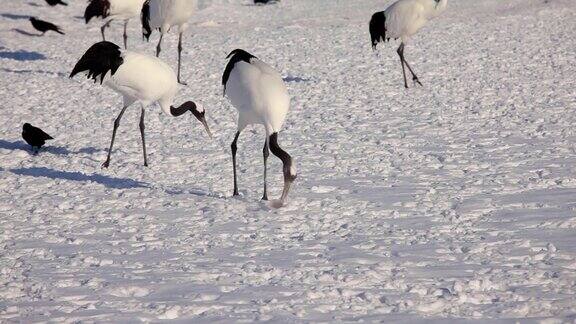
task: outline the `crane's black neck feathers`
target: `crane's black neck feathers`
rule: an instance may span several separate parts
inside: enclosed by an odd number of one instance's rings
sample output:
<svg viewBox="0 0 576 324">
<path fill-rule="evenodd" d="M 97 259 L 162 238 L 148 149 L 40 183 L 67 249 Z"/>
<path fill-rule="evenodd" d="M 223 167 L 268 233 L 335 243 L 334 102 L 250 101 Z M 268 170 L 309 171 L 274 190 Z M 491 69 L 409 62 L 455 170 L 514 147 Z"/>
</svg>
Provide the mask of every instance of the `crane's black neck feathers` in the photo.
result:
<svg viewBox="0 0 576 324">
<path fill-rule="evenodd" d="M 170 106 L 170 111 L 172 115 L 172 116 L 176 117 L 180 116 L 189 111 L 193 113 L 196 117 L 198 111 L 195 103 L 191 101 L 187 101 L 178 107 Z"/>
<path fill-rule="evenodd" d="M 224 71 L 222 78 L 222 84 L 224 87 L 224 93 L 226 90 L 226 84 L 233 69 L 236 63 L 243 61 L 243 62 L 250 63 L 251 58 L 256 58 L 255 56 L 241 49 L 235 49 L 228 54 L 227 59 L 230 58 L 230 59 Z"/>
<path fill-rule="evenodd" d="M 89 0 L 89 3 L 85 10 L 84 17 L 87 24 L 93 17 L 98 17 L 105 18 L 109 16 L 110 12 L 110 4 L 109 0 Z"/>
<path fill-rule="evenodd" d="M 101 41 L 91 46 L 76 64 L 70 75 L 70 78 L 83 71 L 88 71 L 87 77 L 93 79 L 96 83 L 99 76 L 101 85 L 104 78 L 109 70 L 113 76 L 115 74 L 119 67 L 123 64 L 124 60 L 120 51 L 120 47 L 113 43 L 106 41 Z"/>
<path fill-rule="evenodd" d="M 150 0 L 146 0 L 144 4 L 143 5 L 141 12 L 141 16 L 142 30 L 143 36 L 148 42 L 152 32 L 152 30 L 150 24 Z"/>
<path fill-rule="evenodd" d="M 386 20 L 385 11 L 377 12 L 372 16 L 370 21 L 369 28 L 371 38 L 372 48 L 375 50 L 378 43 L 382 41 L 383 42 L 387 40 L 386 33 L 387 29 L 386 28 Z"/>
<path fill-rule="evenodd" d="M 278 141 L 278 134 L 279 133 L 275 132 L 269 136 L 269 144 L 271 152 L 281 160 L 283 164 L 283 172 L 285 181 L 291 182 L 296 179 L 296 174 L 292 174 L 292 165 L 293 161 L 291 156 L 279 146 Z"/>
</svg>

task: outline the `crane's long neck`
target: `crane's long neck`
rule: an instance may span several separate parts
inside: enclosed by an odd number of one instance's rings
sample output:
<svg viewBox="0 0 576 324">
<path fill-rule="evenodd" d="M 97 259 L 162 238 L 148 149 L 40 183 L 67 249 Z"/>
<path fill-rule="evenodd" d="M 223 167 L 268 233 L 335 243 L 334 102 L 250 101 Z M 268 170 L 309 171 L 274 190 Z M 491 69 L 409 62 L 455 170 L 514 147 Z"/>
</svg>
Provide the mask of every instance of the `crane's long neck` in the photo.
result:
<svg viewBox="0 0 576 324">
<path fill-rule="evenodd" d="M 212 137 L 212 134 L 208 125 L 205 118 L 205 111 L 203 108 L 199 108 L 193 101 L 188 101 L 177 107 L 170 105 L 163 106 L 164 111 L 174 117 L 178 117 L 186 113 L 186 112 L 190 112 L 197 120 L 201 122 L 209 136 Z"/>
<path fill-rule="evenodd" d="M 175 117 L 176 117 L 180 116 L 189 111 L 190 111 L 190 106 L 185 103 L 178 107 L 170 106 L 170 114 Z"/>
<path fill-rule="evenodd" d="M 296 170 L 293 165 L 293 161 L 291 156 L 279 146 L 278 141 L 278 133 L 276 132 L 270 135 L 269 140 L 270 149 L 274 155 L 278 157 L 282 161 L 283 165 L 284 182 L 284 186 L 282 194 L 280 199 L 283 204 L 286 201 L 291 185 L 297 177 Z"/>
</svg>

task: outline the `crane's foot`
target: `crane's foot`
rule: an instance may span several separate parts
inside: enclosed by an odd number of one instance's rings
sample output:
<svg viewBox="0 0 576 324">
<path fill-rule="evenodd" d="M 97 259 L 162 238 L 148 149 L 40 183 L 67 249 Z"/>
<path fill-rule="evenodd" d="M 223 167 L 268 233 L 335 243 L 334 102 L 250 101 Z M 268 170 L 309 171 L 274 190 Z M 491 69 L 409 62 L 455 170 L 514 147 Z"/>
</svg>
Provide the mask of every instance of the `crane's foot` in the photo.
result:
<svg viewBox="0 0 576 324">
<path fill-rule="evenodd" d="M 418 77 L 414 75 L 413 78 L 413 83 L 415 84 L 419 84 L 417 85 L 423 86 L 421 82 L 419 81 Z"/>
<path fill-rule="evenodd" d="M 108 168 L 110 163 L 110 160 L 108 159 L 100 166 L 103 168 Z"/>
</svg>

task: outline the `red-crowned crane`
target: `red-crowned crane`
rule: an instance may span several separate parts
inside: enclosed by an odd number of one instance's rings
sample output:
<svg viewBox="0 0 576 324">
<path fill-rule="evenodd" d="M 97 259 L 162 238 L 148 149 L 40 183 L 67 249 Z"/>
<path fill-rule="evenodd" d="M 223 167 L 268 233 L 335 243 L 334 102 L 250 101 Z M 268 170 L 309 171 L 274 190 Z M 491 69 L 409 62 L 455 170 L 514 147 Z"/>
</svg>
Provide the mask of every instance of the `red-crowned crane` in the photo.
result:
<svg viewBox="0 0 576 324">
<path fill-rule="evenodd" d="M 181 77 L 181 53 L 183 48 L 182 43 L 183 34 L 189 27 L 189 20 L 195 12 L 197 8 L 197 0 L 147 0 L 142 9 L 141 19 L 143 28 L 143 35 L 148 41 L 153 30 L 159 29 L 160 33 L 160 37 L 156 49 L 156 56 L 158 57 L 161 51 L 161 43 L 164 35 L 175 26 L 179 35 L 178 48 L 178 63 L 177 76 L 178 82 L 185 85 Z"/>
<path fill-rule="evenodd" d="M 263 149 L 264 167 L 264 191 L 262 200 L 268 200 L 266 180 L 267 172 L 267 159 L 270 151 L 282 161 L 283 165 L 284 186 L 282 194 L 279 200 L 274 202 L 277 207 L 284 204 L 288 195 L 291 185 L 297 176 L 292 157 L 278 145 L 278 134 L 282 127 L 290 106 L 290 98 L 285 85 L 279 73 L 270 66 L 244 50 L 237 49 L 228 54 L 229 61 L 223 74 L 222 81 L 224 88 L 224 93 L 238 112 L 237 132 L 231 145 L 234 179 L 234 190 L 233 195 L 239 195 L 238 190 L 236 170 L 236 163 L 237 141 L 240 134 L 247 125 L 254 124 L 260 124 L 264 126 L 266 133 L 266 137 Z"/>
<path fill-rule="evenodd" d="M 416 33 L 421 28 L 431 19 L 441 14 L 445 9 L 447 5 L 447 0 L 398 0 L 383 11 L 374 13 L 370 21 L 369 28 L 372 46 L 375 51 L 378 42 L 385 42 L 394 39 L 401 38 L 401 43 L 397 50 L 401 62 L 405 88 L 408 88 L 406 77 L 405 65 L 411 73 L 414 82 L 422 85 L 418 78 L 404 57 L 404 48 L 410 37 Z"/>
<path fill-rule="evenodd" d="M 87 24 L 94 17 L 99 17 L 106 21 L 101 28 L 102 39 L 105 40 L 105 30 L 113 20 L 124 20 L 124 31 L 123 36 L 124 44 L 124 48 L 127 48 L 127 29 L 128 21 L 133 18 L 138 17 L 140 14 L 145 0 L 89 0 L 89 4 L 86 8 L 84 17 Z"/>
<path fill-rule="evenodd" d="M 87 71 L 87 77 L 107 86 L 123 96 L 123 108 L 115 120 L 111 141 L 106 161 L 101 165 L 107 169 L 109 164 L 117 129 L 123 114 L 127 108 L 137 101 L 141 106 L 140 129 L 143 149 L 144 165 L 148 166 L 147 159 L 144 129 L 144 121 L 145 107 L 156 101 L 167 115 L 178 117 L 190 111 L 204 126 L 209 136 L 212 136 L 206 121 L 204 108 L 189 100 L 178 107 L 171 106 L 179 88 L 174 71 L 164 62 L 156 57 L 129 51 L 123 51 L 114 43 L 103 41 L 91 46 L 76 64 L 69 77 L 72 77 L 80 72 Z"/>
</svg>

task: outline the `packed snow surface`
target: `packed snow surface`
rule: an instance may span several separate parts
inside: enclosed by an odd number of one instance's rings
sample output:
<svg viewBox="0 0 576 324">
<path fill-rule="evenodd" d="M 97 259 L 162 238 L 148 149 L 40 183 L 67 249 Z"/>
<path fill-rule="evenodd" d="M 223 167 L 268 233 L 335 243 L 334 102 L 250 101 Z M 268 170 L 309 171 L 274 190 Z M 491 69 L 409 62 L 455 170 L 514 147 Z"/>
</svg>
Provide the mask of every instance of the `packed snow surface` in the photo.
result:
<svg viewBox="0 0 576 324">
<path fill-rule="evenodd" d="M 109 170 L 101 169 L 112 132 L 112 124 L 121 107 L 121 96 L 82 77 L 67 78 L 74 64 L 91 44 L 100 40 L 100 21 L 84 24 L 82 16 L 86 1 L 70 0 L 68 6 L 49 7 L 41 0 L 0 0 L 0 322 L 109 322 L 178 320 L 182 322 L 307 322 L 362 321 L 405 322 L 455 321 L 563 323 L 576 320 L 576 6 L 573 0 L 451 0 L 445 13 L 428 24 L 408 44 L 404 54 L 424 85 L 404 90 L 395 41 L 379 46 L 379 57 L 371 50 L 368 23 L 372 13 L 387 8 L 387 0 L 284 0 L 276 5 L 255 6 L 243 0 L 214 0 L 192 17 L 192 26 L 184 37 L 183 76 L 188 83 L 176 97 L 176 104 L 192 99 L 204 106 L 215 137 L 211 141 L 191 114 L 176 118 L 163 115 L 157 106 L 148 107 L 146 118 L 149 167 L 143 167 L 139 129 L 139 105 L 128 109 L 120 126 Z M 248 128 L 239 139 L 238 162 L 241 197 L 233 199 L 230 145 L 236 130 L 236 111 L 222 95 L 220 80 L 228 51 L 243 47 L 281 72 L 292 98 L 292 106 L 278 141 L 294 157 L 299 174 L 286 207 L 276 209 L 261 201 L 263 127 Z M 35 157 L 20 137 L 22 123 L 29 122 L 56 137 Z M 158 34 L 145 44 L 138 21 L 130 21 L 128 47 L 153 55 Z M 66 36 L 50 33 L 38 38 L 27 19 L 30 14 L 62 26 Z M 281 162 L 269 156 L 269 195 L 277 199 L 282 187 Z M 175 69 L 177 35 L 164 36 L 162 56 Z M 122 22 L 116 22 L 106 32 L 111 41 L 122 44 Z"/>
</svg>

